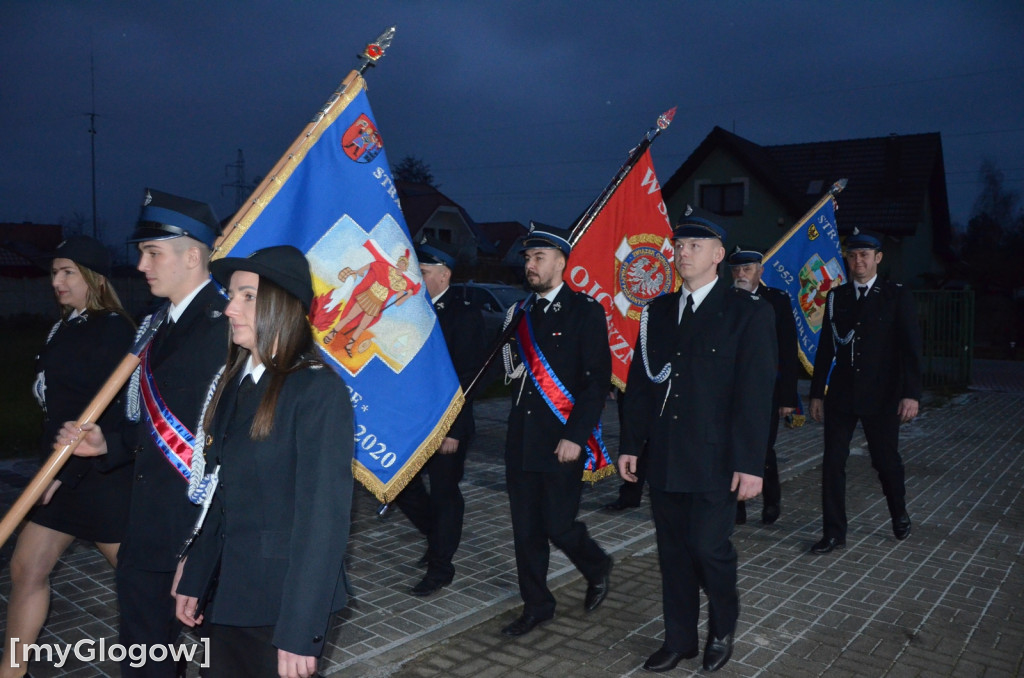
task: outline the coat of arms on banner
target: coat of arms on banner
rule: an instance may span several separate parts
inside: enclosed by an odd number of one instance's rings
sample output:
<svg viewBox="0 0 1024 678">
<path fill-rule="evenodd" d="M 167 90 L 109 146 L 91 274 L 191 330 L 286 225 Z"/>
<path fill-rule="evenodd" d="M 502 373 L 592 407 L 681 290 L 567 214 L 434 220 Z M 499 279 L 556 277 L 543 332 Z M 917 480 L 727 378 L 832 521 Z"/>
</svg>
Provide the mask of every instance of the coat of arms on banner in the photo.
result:
<svg viewBox="0 0 1024 678">
<path fill-rule="evenodd" d="M 657 296 L 673 291 L 673 273 L 671 265 L 672 251 L 671 241 L 666 237 L 653 234 L 637 234 L 629 237 L 624 237 L 615 252 L 616 264 L 616 293 L 614 297 L 614 305 L 622 316 L 638 321 L 643 307 Z"/>
<path fill-rule="evenodd" d="M 836 258 L 832 258 L 826 263 L 819 254 L 815 253 L 799 270 L 800 289 L 799 296 L 800 308 L 807 320 L 808 325 L 815 334 L 820 331 L 824 317 L 827 294 L 830 289 L 845 282 L 845 278 L 843 266 Z"/>
<path fill-rule="evenodd" d="M 399 374 L 416 355 L 429 336 L 437 317 L 421 293 L 422 280 L 414 253 L 410 251 L 404 231 L 392 217 L 386 216 L 368 233 L 346 214 L 307 253 L 313 278 L 314 296 L 310 315 L 316 339 L 326 354 L 351 375 L 356 375 L 375 357 Z"/>
</svg>

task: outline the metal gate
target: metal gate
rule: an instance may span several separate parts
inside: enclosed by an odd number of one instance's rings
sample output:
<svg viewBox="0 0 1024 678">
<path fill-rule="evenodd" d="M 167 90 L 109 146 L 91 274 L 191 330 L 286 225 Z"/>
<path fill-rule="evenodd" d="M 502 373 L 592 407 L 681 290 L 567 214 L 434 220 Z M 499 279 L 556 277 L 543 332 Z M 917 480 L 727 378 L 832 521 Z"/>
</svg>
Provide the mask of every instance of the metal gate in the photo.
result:
<svg viewBox="0 0 1024 678">
<path fill-rule="evenodd" d="M 974 343 L 974 294 L 973 290 L 959 291 L 940 290 L 936 291 L 914 291 L 922 337 L 922 370 L 923 386 L 927 388 L 945 387 L 965 390 L 970 383 Z"/>
</svg>

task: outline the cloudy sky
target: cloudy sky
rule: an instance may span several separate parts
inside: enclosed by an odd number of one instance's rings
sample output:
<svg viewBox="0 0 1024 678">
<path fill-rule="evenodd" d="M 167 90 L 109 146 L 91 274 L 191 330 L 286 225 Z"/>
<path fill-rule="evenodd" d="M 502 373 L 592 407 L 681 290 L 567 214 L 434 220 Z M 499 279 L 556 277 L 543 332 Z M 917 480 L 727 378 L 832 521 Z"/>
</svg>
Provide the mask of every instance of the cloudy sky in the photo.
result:
<svg viewBox="0 0 1024 678">
<path fill-rule="evenodd" d="M 1005 172 L 1007 188 L 1024 192 L 1024 4 L 1018 0 L 902 2 L 645 1 L 407 1 L 204 2 L 4 0 L 0 5 L 0 221 L 72 222 L 80 214 L 91 232 L 90 113 L 94 111 L 98 224 L 104 241 L 116 245 L 130 232 L 146 185 L 210 202 L 222 218 L 234 213 L 237 153 L 244 152 L 246 180 L 265 174 L 357 61 L 354 56 L 389 24 L 398 26 L 394 43 L 377 68 L 368 72 L 369 94 L 391 163 L 410 153 L 429 163 L 442 190 L 479 221 L 530 220 L 568 226 L 610 179 L 629 150 L 662 112 L 678 105 L 675 123 L 654 143 L 653 156 L 660 180 L 666 181 L 716 124 L 763 145 L 929 132 L 942 133 L 952 218 L 965 224 L 978 189 L 978 168 L 989 157 Z"/>
</svg>

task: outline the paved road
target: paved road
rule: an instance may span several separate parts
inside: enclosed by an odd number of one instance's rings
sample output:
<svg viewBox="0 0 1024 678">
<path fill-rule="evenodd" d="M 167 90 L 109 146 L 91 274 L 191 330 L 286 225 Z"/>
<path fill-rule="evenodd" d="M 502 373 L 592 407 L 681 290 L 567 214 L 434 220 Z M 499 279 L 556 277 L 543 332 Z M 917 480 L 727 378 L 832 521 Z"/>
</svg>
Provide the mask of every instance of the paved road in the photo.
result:
<svg viewBox="0 0 1024 678">
<path fill-rule="evenodd" d="M 1024 379 L 1004 389 L 1006 369 L 991 370 L 1002 391 L 974 391 L 943 402 L 931 402 L 920 418 L 903 429 L 903 450 L 914 533 L 905 543 L 893 540 L 884 500 L 858 433 L 848 470 L 850 530 L 847 549 L 827 556 L 810 556 L 806 550 L 820 535 L 820 424 L 781 430 L 778 445 L 783 473 L 783 516 L 770 528 L 756 522 L 736 528 L 742 610 L 734 656 L 720 676 L 1015 676 L 1024 672 L 1024 496 Z M 595 537 L 616 559 L 612 592 L 599 610 L 588 614 L 581 609 L 585 584 L 561 553 L 552 553 L 551 576 L 559 607 L 554 620 L 520 640 L 508 641 L 498 632 L 519 610 L 501 455 L 507 401 L 495 400 L 478 405 L 479 432 L 463 486 L 467 504 L 466 527 L 454 584 L 427 600 L 406 594 L 422 573 L 414 565 L 425 545 L 399 512 L 378 519 L 376 502 L 367 492 L 357 492 L 348 565 L 356 596 L 332 630 L 321 673 L 334 676 L 527 676 L 592 677 L 637 675 L 646 656 L 660 646 L 662 637 L 660 582 L 648 505 L 620 514 L 604 514 L 598 508 L 615 496 L 617 480 L 604 480 L 585 492 L 580 514 Z M 95 550 L 77 544 L 55 572 L 53 612 L 41 642 L 73 642 L 85 638 L 116 638 L 112 577 Z M 9 504 L 33 467 L 29 461 L 0 466 L 0 500 Z M 113 664 L 81 665 L 70 667 L 34 666 L 32 675 L 118 675 Z M 618 431 L 614 405 L 606 407 L 606 436 L 614 449 Z M 682 662 L 669 676 L 699 673 L 700 659 Z M 6 566 L 0 575 L 0 595 L 6 596 L 9 583 Z M 754 501 L 749 515 L 759 517 L 760 504 Z"/>
</svg>

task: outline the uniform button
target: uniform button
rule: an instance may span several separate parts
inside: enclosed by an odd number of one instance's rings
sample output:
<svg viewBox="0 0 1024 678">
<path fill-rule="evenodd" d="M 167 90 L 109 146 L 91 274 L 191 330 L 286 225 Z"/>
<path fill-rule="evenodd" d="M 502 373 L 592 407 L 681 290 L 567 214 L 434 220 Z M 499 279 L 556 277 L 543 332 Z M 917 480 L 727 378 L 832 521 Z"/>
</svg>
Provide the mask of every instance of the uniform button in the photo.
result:
<svg viewBox="0 0 1024 678">
<path fill-rule="evenodd" d="M 143 448 L 141 445 L 132 449 L 132 452 L 135 454 L 142 452 Z"/>
<path fill-rule="evenodd" d="M 526 413 L 528 415 L 532 414 L 532 411 L 531 410 L 527 410 Z"/>
<path fill-rule="evenodd" d="M 678 377 L 680 376 L 679 373 L 675 373 L 674 372 L 673 377 Z"/>
<path fill-rule="evenodd" d="M 319 643 L 323 641 L 323 636 L 319 635 L 315 635 L 312 640 L 313 643 Z"/>
<path fill-rule="evenodd" d="M 677 415 L 673 415 L 672 419 L 677 420 L 678 418 L 678 416 Z"/>
<path fill-rule="evenodd" d="M 137 481 L 142 481 L 144 477 L 141 473 L 137 475 L 135 479 Z"/>
</svg>

